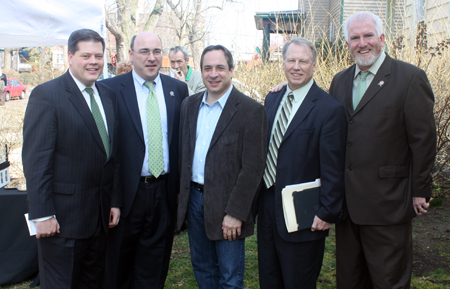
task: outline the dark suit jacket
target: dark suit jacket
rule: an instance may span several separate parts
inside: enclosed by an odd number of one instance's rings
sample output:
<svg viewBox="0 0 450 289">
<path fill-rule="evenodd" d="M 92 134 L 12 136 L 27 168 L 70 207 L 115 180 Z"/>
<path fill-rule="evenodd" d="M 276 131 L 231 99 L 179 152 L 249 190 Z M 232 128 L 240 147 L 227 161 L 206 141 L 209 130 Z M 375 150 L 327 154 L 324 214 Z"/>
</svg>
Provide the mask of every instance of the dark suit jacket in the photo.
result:
<svg viewBox="0 0 450 289">
<path fill-rule="evenodd" d="M 121 137 L 119 141 L 121 168 L 121 175 L 123 179 L 122 187 L 124 199 L 124 205 L 121 216 L 127 217 L 129 213 L 135 197 L 140 179 L 142 167 L 145 155 L 145 144 L 134 82 L 132 72 L 102 81 L 105 84 L 114 90 L 117 94 L 120 125 L 119 130 Z M 166 103 L 168 132 L 169 152 L 169 171 L 168 191 L 169 201 L 174 214 L 176 211 L 176 201 L 179 188 L 178 147 L 178 135 L 180 107 L 184 98 L 188 96 L 188 89 L 186 84 L 168 76 L 160 74 Z"/>
<path fill-rule="evenodd" d="M 101 215 L 104 230 L 107 231 L 111 207 L 120 207 L 122 203 L 120 192 L 116 189 L 120 183 L 117 158 L 118 120 L 116 111 L 117 106 L 114 92 L 100 83 L 96 84 L 105 112 L 111 144 L 111 156 L 106 160 L 106 153 L 93 116 L 83 96 L 69 72 L 68 72 L 58 78 L 38 86 L 31 93 L 25 115 L 23 134 L 23 150 L 22 154 L 24 171 L 27 182 L 29 209 L 29 218 L 33 219 L 55 215 L 60 225 L 60 232 L 59 236 L 67 238 L 87 238 L 93 235 L 98 225 L 98 220 Z"/>
<path fill-rule="evenodd" d="M 410 220 L 415 214 L 411 197 L 428 197 L 432 194 L 430 188 L 431 178 L 430 173 L 433 167 L 436 147 L 436 133 L 433 112 L 434 98 L 432 90 L 424 71 L 410 64 L 393 59 L 387 56 L 354 112 L 352 104 L 352 88 L 355 65 L 339 73 L 334 77 L 330 89 L 330 94 L 346 107 L 348 123 L 348 139 L 345 170 L 346 202 L 352 222 L 362 225 L 390 225 L 403 223 Z"/>
<path fill-rule="evenodd" d="M 225 215 L 228 214 L 243 221 L 242 229 L 240 238 L 244 238 L 254 233 L 254 224 L 251 212 L 251 206 L 261 180 L 267 152 L 267 146 L 264 140 L 267 133 L 267 122 L 264 107 L 257 102 L 233 88 L 225 105 L 214 132 L 206 158 L 205 164 L 204 189 L 204 215 L 205 227 L 208 238 L 212 240 L 223 240 L 222 222 Z M 180 131 L 181 184 L 179 200 L 177 226 L 179 230 L 182 225 L 187 211 L 192 173 L 192 165 L 196 141 L 196 133 L 198 114 L 204 91 L 185 99 L 182 105 Z"/>
<path fill-rule="evenodd" d="M 278 153 L 275 189 L 275 202 L 276 226 L 281 237 L 286 241 L 299 242 L 317 240 L 327 236 L 329 231 L 312 231 L 308 229 L 288 234 L 283 213 L 281 193 L 282 189 L 288 185 L 314 181 L 314 180 L 321 177 L 320 202 L 320 208 L 316 214 L 321 220 L 331 223 L 337 222 L 340 216 L 344 195 L 344 173 L 346 126 L 345 110 L 341 105 L 314 83 L 290 123 L 280 145 Z M 268 142 L 270 141 L 271 130 L 275 120 L 275 116 L 286 89 L 285 87 L 281 92 L 268 94 L 265 101 L 269 125 Z"/>
</svg>

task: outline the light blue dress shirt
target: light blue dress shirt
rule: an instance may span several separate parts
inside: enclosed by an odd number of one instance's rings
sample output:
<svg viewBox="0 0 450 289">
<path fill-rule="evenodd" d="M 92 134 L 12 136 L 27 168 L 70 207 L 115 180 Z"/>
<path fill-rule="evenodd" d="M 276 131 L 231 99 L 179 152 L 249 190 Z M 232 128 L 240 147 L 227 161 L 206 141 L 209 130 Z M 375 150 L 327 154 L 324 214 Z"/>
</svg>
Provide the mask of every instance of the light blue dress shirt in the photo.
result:
<svg viewBox="0 0 450 289">
<path fill-rule="evenodd" d="M 197 122 L 196 135 L 196 140 L 192 170 L 192 181 L 200 184 L 204 184 L 204 177 L 205 161 L 216 126 L 233 87 L 233 85 L 231 85 L 227 92 L 218 100 L 213 105 L 209 105 L 206 101 L 207 91 L 203 94 L 203 99 L 200 105 Z"/>
<path fill-rule="evenodd" d="M 152 176 L 148 169 L 148 137 L 149 139 L 147 124 L 146 108 L 146 104 L 149 93 L 149 88 L 144 85 L 145 80 L 138 75 L 133 69 L 132 73 L 133 77 L 140 117 L 141 122 L 142 126 L 145 143 L 145 155 L 143 163 L 141 172 L 141 176 Z M 159 73 L 153 82 L 155 82 L 154 87 L 157 96 L 160 116 L 161 121 L 162 137 L 162 144 L 164 163 L 164 170 L 162 174 L 165 174 L 169 172 L 169 155 L 168 134 L 167 115 L 166 106 L 162 84 L 161 79 Z"/>
</svg>

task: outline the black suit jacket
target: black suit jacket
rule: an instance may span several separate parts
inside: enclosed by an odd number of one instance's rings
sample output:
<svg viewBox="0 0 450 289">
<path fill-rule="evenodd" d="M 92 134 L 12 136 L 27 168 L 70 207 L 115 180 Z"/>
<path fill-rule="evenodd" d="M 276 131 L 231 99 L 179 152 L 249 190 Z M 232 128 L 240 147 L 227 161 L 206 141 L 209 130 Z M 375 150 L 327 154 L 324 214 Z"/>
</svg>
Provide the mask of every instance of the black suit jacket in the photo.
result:
<svg viewBox="0 0 450 289">
<path fill-rule="evenodd" d="M 223 240 L 222 222 L 226 213 L 243 221 L 240 238 L 244 238 L 254 233 L 254 225 L 251 208 L 254 197 L 258 189 L 264 168 L 267 151 L 267 146 L 265 139 L 267 132 L 267 122 L 264 107 L 252 99 L 233 88 L 225 105 L 214 132 L 207 154 L 205 162 L 204 189 L 204 217 L 206 234 L 210 240 Z M 181 184 L 179 200 L 177 227 L 181 228 L 187 211 L 192 173 L 192 165 L 195 149 L 198 114 L 204 91 L 188 97 L 182 104 L 180 131 Z"/>
<path fill-rule="evenodd" d="M 24 171 L 27 182 L 29 209 L 29 218 L 33 219 L 55 215 L 60 225 L 60 232 L 59 236 L 67 238 L 87 238 L 93 235 L 97 227 L 99 218 L 102 218 L 103 229 L 107 231 L 111 207 L 120 207 L 122 203 L 120 193 L 116 188 L 120 185 L 119 164 L 117 160 L 118 120 L 116 111 L 117 106 L 114 92 L 100 83 L 96 83 L 105 113 L 111 145 L 111 155 L 107 160 L 105 150 L 93 116 L 81 92 L 70 74 L 67 72 L 58 78 L 38 86 L 31 93 L 25 115 L 23 134 L 23 150 L 22 154 Z"/>
<path fill-rule="evenodd" d="M 355 111 L 352 105 L 352 89 L 355 70 L 355 65 L 338 73 L 331 83 L 330 94 L 346 107 L 348 123 L 348 142 L 346 156 L 345 183 L 346 189 L 346 204 L 353 223 L 363 225 L 388 225 L 399 224 L 409 221 L 415 214 L 411 197 L 429 197 L 431 193 L 431 178 L 430 173 L 433 167 L 436 147 L 436 132 L 433 112 L 434 98 L 432 90 L 424 71 L 413 65 L 393 59 L 387 55 Z"/>
<path fill-rule="evenodd" d="M 346 126 L 345 110 L 341 105 L 314 83 L 296 113 L 288 127 L 279 148 L 277 161 L 275 191 L 275 202 L 276 226 L 279 234 L 284 240 L 294 242 L 318 240 L 327 236 L 329 231 L 312 231 L 308 229 L 288 234 L 283 213 L 281 193 L 282 189 L 288 185 L 310 182 L 321 177 L 320 202 L 320 207 L 316 215 L 322 220 L 331 223 L 338 222 L 341 211 L 344 195 L 344 173 Z M 275 121 L 275 116 L 286 89 L 276 93 L 269 93 L 266 98 L 265 103 L 269 125 L 267 141 L 269 144 L 272 128 Z"/>
<path fill-rule="evenodd" d="M 122 189 L 124 198 L 124 205 L 121 216 L 127 217 L 129 213 L 135 197 L 139 183 L 143 163 L 145 155 L 145 144 L 134 82 L 132 72 L 102 81 L 105 84 L 114 90 L 117 94 L 120 125 L 119 130 L 121 137 L 119 141 L 120 149 L 119 153 L 121 162 Z M 167 113 L 168 136 L 169 148 L 169 171 L 168 191 L 169 201 L 174 214 L 176 211 L 176 204 L 179 187 L 178 148 L 179 118 L 181 104 L 184 98 L 188 96 L 188 89 L 186 84 L 168 76 L 160 74 L 165 98 Z"/>
</svg>

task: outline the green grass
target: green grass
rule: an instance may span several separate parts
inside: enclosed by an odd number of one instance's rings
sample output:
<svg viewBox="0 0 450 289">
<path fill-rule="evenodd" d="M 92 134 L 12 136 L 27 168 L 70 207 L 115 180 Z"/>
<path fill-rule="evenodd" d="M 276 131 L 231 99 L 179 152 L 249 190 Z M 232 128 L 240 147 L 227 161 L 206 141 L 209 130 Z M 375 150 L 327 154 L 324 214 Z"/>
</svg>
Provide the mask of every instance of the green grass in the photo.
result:
<svg viewBox="0 0 450 289">
<path fill-rule="evenodd" d="M 185 232 L 175 237 L 174 244 L 168 277 L 166 283 L 165 288 L 179 288 L 194 289 L 198 288 L 192 269 L 189 252 L 188 237 L 187 233 Z M 334 232 L 332 231 L 326 242 L 325 252 L 322 269 L 319 278 L 317 286 L 318 289 L 331 289 L 336 288 L 335 281 L 335 241 Z M 244 288 L 253 289 L 259 288 L 257 254 L 257 243 L 256 236 L 252 236 L 246 239 L 246 270 L 244 280 Z M 449 272 L 443 269 L 437 269 L 427 276 L 412 276 L 412 289 L 446 289 L 450 288 L 450 276 Z M 29 288 L 30 281 L 26 281 L 19 284 L 8 286 L 0 286 L 1 289 L 22 289 Z"/>
</svg>

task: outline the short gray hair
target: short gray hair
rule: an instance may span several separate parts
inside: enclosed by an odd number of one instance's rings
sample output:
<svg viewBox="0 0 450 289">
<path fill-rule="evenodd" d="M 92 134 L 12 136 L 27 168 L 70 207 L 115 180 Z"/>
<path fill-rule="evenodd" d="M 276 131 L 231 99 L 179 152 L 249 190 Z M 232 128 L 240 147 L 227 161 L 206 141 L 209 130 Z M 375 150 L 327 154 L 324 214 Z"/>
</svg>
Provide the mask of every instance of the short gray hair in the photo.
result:
<svg viewBox="0 0 450 289">
<path fill-rule="evenodd" d="M 355 20 L 363 21 L 365 22 L 370 19 L 372 19 L 373 20 L 375 24 L 375 28 L 378 35 L 376 36 L 380 37 L 383 33 L 382 22 L 380 18 L 374 14 L 370 12 L 366 11 L 362 11 L 353 14 L 347 19 L 344 25 L 344 35 L 345 41 L 349 42 L 349 27 L 351 23 Z"/>
<path fill-rule="evenodd" d="M 305 38 L 296 37 L 284 44 L 283 48 L 282 49 L 283 61 L 285 61 L 286 57 L 286 53 L 289 46 L 294 43 L 295 44 L 301 46 L 306 49 L 310 48 L 311 52 L 311 59 L 313 63 L 316 63 L 317 57 L 317 51 L 313 43 Z"/>
<path fill-rule="evenodd" d="M 169 55 L 170 57 L 170 53 L 178 53 L 180 50 L 184 55 L 185 60 L 187 60 L 189 59 L 189 54 L 186 48 L 184 47 L 179 46 L 175 46 L 175 47 L 170 48 Z"/>
</svg>

